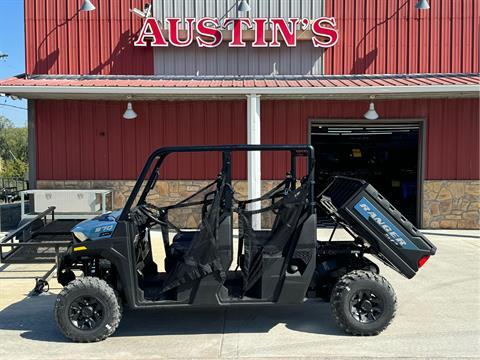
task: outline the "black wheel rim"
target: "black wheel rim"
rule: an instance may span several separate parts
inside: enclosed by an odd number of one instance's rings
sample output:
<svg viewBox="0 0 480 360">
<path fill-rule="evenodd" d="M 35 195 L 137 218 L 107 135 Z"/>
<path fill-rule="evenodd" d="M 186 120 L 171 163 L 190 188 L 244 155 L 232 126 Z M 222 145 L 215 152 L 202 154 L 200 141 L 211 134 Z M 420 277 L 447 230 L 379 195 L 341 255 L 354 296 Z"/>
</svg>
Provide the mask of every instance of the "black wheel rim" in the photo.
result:
<svg viewBox="0 0 480 360">
<path fill-rule="evenodd" d="M 380 318 L 383 313 L 384 309 L 384 304 L 382 298 L 370 290 L 358 290 L 352 297 L 350 301 L 350 312 L 354 319 L 362 323 L 366 324 L 374 322 Z"/>
<path fill-rule="evenodd" d="M 92 330 L 98 327 L 101 323 L 104 317 L 104 313 L 105 313 L 103 304 L 97 299 L 93 297 L 89 296 L 80 296 L 73 301 L 70 305 L 69 310 L 69 318 L 72 324 L 77 328 L 81 330 Z"/>
</svg>

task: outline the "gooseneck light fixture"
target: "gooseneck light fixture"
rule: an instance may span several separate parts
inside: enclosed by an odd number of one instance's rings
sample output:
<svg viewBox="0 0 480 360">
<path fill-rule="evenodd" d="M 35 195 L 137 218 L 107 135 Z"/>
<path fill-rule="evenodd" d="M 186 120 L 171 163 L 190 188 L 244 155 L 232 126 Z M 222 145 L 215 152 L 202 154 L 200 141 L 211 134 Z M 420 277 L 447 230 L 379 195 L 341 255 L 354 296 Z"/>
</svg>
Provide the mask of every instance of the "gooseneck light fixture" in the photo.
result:
<svg viewBox="0 0 480 360">
<path fill-rule="evenodd" d="M 238 3 L 237 10 L 240 12 L 246 12 L 251 11 L 251 8 L 247 0 L 242 0 Z"/>
<path fill-rule="evenodd" d="M 418 0 L 415 7 L 420 10 L 426 10 L 430 9 L 430 4 L 429 6 L 428 0 Z"/>
<path fill-rule="evenodd" d="M 364 114 L 364 118 L 368 120 L 376 120 L 379 118 L 379 114 L 377 113 L 375 109 L 375 105 L 373 101 L 375 97 L 371 95 L 370 100 L 371 100 L 370 102 L 368 111 Z"/>
<path fill-rule="evenodd" d="M 125 111 L 123 115 L 123 118 L 127 120 L 132 120 L 138 117 L 137 113 L 133 110 L 133 106 L 131 102 L 129 101 L 127 105 L 127 109 Z"/>
<path fill-rule="evenodd" d="M 129 11 L 143 18 L 147 18 L 152 16 L 152 5 L 148 3 L 147 2 L 144 6 L 143 11 L 137 8 L 134 8 Z"/>
<path fill-rule="evenodd" d="M 85 0 L 82 5 L 80 9 L 80 11 L 92 11 L 96 9 L 95 7 L 90 0 Z"/>
</svg>

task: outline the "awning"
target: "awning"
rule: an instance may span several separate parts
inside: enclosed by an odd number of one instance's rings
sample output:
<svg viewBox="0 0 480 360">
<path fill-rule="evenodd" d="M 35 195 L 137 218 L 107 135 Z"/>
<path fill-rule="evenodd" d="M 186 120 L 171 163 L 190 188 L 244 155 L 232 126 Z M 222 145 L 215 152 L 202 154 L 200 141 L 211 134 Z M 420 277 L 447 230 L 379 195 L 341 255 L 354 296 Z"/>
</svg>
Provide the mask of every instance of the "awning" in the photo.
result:
<svg viewBox="0 0 480 360">
<path fill-rule="evenodd" d="M 480 74 L 415 74 L 387 75 L 341 75 L 319 76 L 284 76 L 280 75 L 264 76 L 143 76 L 111 75 L 23 75 L 0 81 L 0 93 L 31 99 L 90 99 L 123 100 L 130 97 L 135 100 L 146 100 L 176 98 L 244 98 L 245 95 L 256 94 L 266 98 L 288 98 L 367 99 L 374 95 L 377 99 L 433 97 L 478 97 L 480 93 Z"/>
</svg>

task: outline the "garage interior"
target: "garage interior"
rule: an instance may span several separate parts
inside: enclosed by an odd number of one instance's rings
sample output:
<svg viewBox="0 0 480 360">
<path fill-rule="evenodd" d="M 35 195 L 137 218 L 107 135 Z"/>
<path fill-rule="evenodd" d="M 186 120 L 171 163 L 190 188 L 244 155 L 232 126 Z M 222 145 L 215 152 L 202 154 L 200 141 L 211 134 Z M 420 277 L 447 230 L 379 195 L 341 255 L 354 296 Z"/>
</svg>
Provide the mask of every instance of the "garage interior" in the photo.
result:
<svg viewBox="0 0 480 360">
<path fill-rule="evenodd" d="M 373 124 L 369 122 L 347 122 L 335 123 L 313 119 L 310 123 L 310 140 L 315 149 L 316 165 L 315 173 L 316 189 L 317 195 L 328 184 L 332 176 L 339 175 L 363 179 L 370 183 L 416 226 L 420 226 L 420 210 L 422 151 L 422 127 L 420 122 L 377 122 Z M 320 214 L 318 218 L 319 226 L 323 227 L 332 225 L 329 218 Z"/>
</svg>

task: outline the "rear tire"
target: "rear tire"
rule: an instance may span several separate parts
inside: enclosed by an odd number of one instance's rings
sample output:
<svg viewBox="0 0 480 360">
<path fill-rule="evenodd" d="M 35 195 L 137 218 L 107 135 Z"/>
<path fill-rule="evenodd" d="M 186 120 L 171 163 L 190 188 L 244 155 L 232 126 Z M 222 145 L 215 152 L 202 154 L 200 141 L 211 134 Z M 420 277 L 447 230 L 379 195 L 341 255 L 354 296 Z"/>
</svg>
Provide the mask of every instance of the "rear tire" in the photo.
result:
<svg viewBox="0 0 480 360">
<path fill-rule="evenodd" d="M 61 292 L 57 297 L 54 310 L 55 319 L 60 330 L 66 337 L 76 342 L 95 342 L 103 340 L 114 333 L 120 323 L 122 312 L 121 302 L 118 297 L 113 288 L 108 285 L 104 280 L 92 277 L 83 277 L 75 280 L 69 283 Z"/>
<path fill-rule="evenodd" d="M 369 336 L 378 334 L 388 327 L 395 315 L 396 309 L 396 296 L 394 290 L 385 278 L 372 272 L 361 270 L 357 270 L 347 274 L 340 278 L 334 287 L 331 296 L 330 302 L 333 315 L 336 321 L 341 328 L 348 333 L 354 335 Z"/>
</svg>

